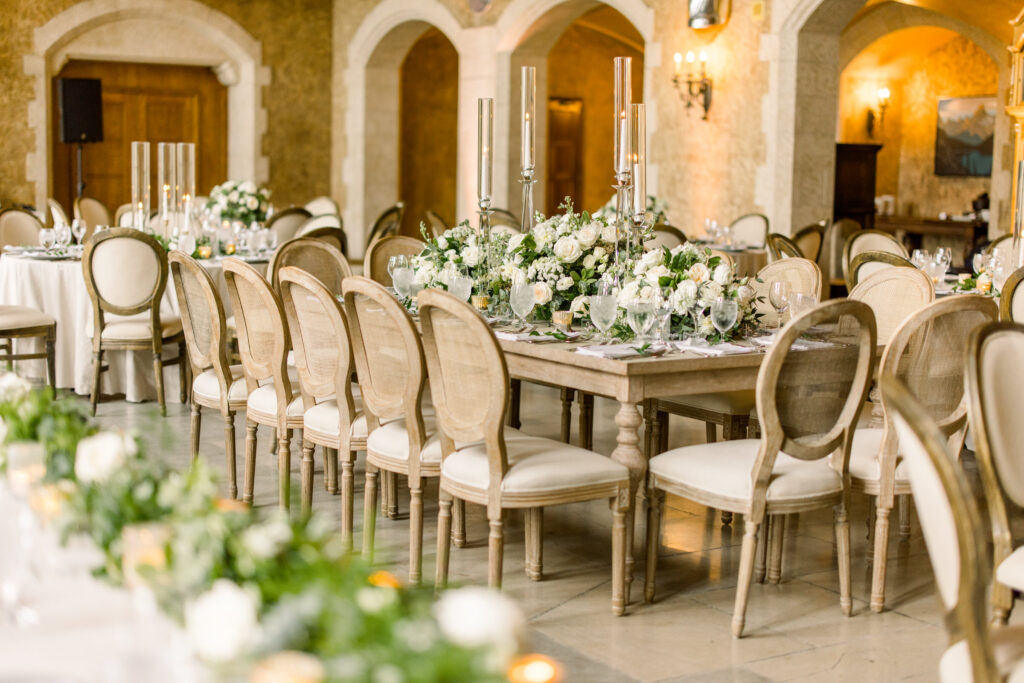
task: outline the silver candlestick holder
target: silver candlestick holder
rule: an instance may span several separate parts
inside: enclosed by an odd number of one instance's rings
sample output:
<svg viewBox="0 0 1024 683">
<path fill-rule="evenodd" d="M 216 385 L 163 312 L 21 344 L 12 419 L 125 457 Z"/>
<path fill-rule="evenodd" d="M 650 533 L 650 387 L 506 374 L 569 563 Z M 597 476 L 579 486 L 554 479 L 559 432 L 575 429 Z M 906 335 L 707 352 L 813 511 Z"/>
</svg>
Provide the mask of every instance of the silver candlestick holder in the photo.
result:
<svg viewBox="0 0 1024 683">
<path fill-rule="evenodd" d="M 522 204 L 522 210 L 521 231 L 524 235 L 531 231 L 534 226 L 535 217 L 533 196 L 533 186 L 536 182 L 534 175 L 535 172 L 533 168 L 523 168 L 521 171 L 521 177 L 520 181 L 523 187 Z"/>
<path fill-rule="evenodd" d="M 616 193 L 616 208 L 615 223 L 616 239 L 614 247 L 614 258 L 615 280 L 616 286 L 620 286 L 623 262 L 620 253 L 620 246 L 622 239 L 620 229 L 629 225 L 630 208 L 631 174 L 627 171 L 616 173 L 616 184 L 612 186 Z M 627 232 L 627 253 L 625 257 L 628 262 L 629 256 L 629 245 Z"/>
</svg>

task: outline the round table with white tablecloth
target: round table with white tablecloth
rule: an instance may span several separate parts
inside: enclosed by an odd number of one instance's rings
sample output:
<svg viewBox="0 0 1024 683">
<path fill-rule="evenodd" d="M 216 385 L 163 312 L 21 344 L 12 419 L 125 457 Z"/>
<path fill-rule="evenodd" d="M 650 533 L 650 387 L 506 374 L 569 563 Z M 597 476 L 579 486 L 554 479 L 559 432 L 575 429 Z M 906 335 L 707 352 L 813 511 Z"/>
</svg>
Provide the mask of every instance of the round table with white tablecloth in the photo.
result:
<svg viewBox="0 0 1024 683">
<path fill-rule="evenodd" d="M 45 312 L 57 319 L 56 365 L 56 383 L 59 388 L 71 388 L 78 394 L 87 395 L 91 392 L 92 342 L 87 333 L 92 321 L 92 305 L 85 283 L 80 260 L 45 261 L 19 255 L 5 254 L 0 258 L 0 304 L 30 306 Z M 151 357 L 147 352 L 104 351 L 104 360 L 109 369 L 102 374 L 102 394 L 124 394 L 128 401 L 156 400 L 156 390 Z M 230 302 L 226 288 L 221 258 L 199 261 L 208 270 L 217 286 L 230 316 Z M 161 316 L 178 316 L 180 310 L 170 277 L 161 304 Z M 45 378 L 45 367 L 43 361 L 23 361 L 18 364 L 18 372 L 29 378 Z M 165 368 L 165 396 L 172 397 L 178 394 L 177 367 Z M 176 345 L 164 349 L 165 357 L 174 357 L 178 350 Z M 265 272 L 267 264 L 263 262 L 252 265 Z M 33 339 L 18 343 L 37 343 Z"/>
</svg>

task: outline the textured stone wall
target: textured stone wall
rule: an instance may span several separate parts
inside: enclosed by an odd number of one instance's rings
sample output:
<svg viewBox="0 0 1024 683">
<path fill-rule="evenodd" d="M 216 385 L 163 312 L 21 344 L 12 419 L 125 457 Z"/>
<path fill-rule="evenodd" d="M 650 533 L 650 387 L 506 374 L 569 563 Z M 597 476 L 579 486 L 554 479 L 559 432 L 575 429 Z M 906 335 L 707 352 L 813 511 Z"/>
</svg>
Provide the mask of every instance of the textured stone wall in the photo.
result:
<svg viewBox="0 0 1024 683">
<path fill-rule="evenodd" d="M 276 204 L 301 203 L 316 195 L 328 193 L 330 165 L 330 133 L 331 5 L 323 0 L 209 0 L 204 3 L 230 17 L 262 44 L 264 65 L 272 67 L 270 85 L 264 89 L 263 98 L 267 113 L 267 132 L 263 141 L 263 151 L 270 159 L 269 185 L 274 191 Z M 74 0 L 34 0 L 30 2 L 0 2 L 0 82 L 5 86 L 0 89 L 0 201 L 33 202 L 35 190 L 26 177 L 26 155 L 36 147 L 28 123 L 27 104 L 34 96 L 31 78 L 24 73 L 23 58 L 33 50 L 33 31 L 70 6 Z"/>
</svg>

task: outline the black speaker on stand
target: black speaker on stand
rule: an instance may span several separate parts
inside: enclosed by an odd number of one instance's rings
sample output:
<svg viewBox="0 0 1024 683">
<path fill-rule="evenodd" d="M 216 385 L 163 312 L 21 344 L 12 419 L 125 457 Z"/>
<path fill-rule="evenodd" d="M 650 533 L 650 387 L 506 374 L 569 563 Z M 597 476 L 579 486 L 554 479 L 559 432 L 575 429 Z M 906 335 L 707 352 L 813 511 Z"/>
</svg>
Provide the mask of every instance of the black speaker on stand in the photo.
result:
<svg viewBox="0 0 1024 683">
<path fill-rule="evenodd" d="M 84 143 L 103 142 L 102 95 L 100 79 L 79 79 L 63 78 L 58 80 L 58 103 L 61 122 L 60 129 L 60 139 L 62 143 L 76 144 L 77 192 L 76 197 L 81 198 L 85 189 L 82 161 Z"/>
</svg>

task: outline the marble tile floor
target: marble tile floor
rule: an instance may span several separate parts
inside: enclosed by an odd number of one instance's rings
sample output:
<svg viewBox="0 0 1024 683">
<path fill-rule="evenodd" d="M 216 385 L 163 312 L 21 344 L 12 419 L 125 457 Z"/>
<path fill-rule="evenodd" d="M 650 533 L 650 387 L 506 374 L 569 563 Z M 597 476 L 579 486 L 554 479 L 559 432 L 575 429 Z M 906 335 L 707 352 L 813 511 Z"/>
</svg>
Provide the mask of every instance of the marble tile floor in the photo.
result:
<svg viewBox="0 0 1024 683">
<path fill-rule="evenodd" d="M 867 498 L 855 498 L 852 511 L 854 616 L 847 618 L 840 613 L 830 510 L 789 519 L 781 584 L 753 584 L 748 608 L 746 637 L 733 640 L 730 625 L 742 537 L 740 524 L 725 527 L 705 508 L 670 496 L 659 551 L 657 595 L 654 604 L 643 603 L 643 521 L 638 521 L 635 577 L 627 616 L 616 618 L 610 612 L 610 511 L 604 502 L 565 506 L 545 511 L 544 581 L 531 582 L 524 573 L 524 540 L 522 516 L 512 513 L 506 523 L 504 590 L 519 603 L 530 621 L 530 647 L 562 662 L 568 682 L 671 681 L 731 682 L 824 680 L 841 681 L 935 680 L 945 637 L 926 549 L 916 523 L 909 541 L 899 541 L 893 524 L 887 587 L 888 610 L 878 615 L 868 610 L 871 570 L 865 559 Z M 151 451 L 179 466 L 188 466 L 189 408 L 171 401 L 167 419 L 160 419 L 154 404 L 101 403 L 97 418 L 105 425 L 136 428 L 154 445 Z M 467 505 L 467 547 L 452 550 L 450 579 L 453 583 L 486 584 L 487 565 L 487 522 L 482 508 Z M 407 487 L 400 482 L 400 516 L 398 520 L 377 519 L 377 561 L 404 578 L 408 559 Z M 557 439 L 560 413 L 557 391 L 524 383 L 522 406 L 523 430 Z M 277 459 L 269 454 L 269 432 L 260 428 L 255 487 L 255 504 L 268 510 L 277 505 Z M 436 537 L 436 484 L 428 483 L 425 495 L 424 580 L 433 581 Z M 614 448 L 616 404 L 598 398 L 595 413 L 595 449 L 607 454 Z M 219 414 L 210 413 L 201 438 L 201 457 L 224 472 L 222 423 Z M 314 508 L 339 520 L 340 498 L 326 493 L 318 450 Z M 703 441 L 704 425 L 673 417 L 671 446 Z M 362 459 L 356 464 L 356 547 L 361 539 Z M 293 512 L 299 505 L 299 448 L 295 445 L 292 458 Z M 239 481 L 242 487 L 244 423 L 240 417 L 236 427 Z"/>
</svg>

